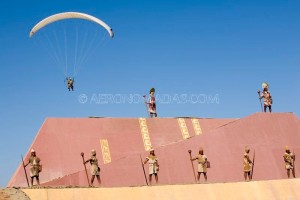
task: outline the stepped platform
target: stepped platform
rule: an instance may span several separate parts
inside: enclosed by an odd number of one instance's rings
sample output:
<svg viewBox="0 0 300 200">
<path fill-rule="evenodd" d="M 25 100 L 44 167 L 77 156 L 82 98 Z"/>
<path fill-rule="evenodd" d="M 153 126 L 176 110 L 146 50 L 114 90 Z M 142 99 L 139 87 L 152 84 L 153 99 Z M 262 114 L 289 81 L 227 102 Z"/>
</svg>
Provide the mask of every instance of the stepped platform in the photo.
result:
<svg viewBox="0 0 300 200">
<path fill-rule="evenodd" d="M 151 147 L 155 148 L 155 152 L 159 159 L 160 168 L 159 177 L 159 185 L 193 184 L 195 180 L 188 154 L 188 150 L 192 150 L 192 153 L 195 157 L 200 146 L 204 148 L 204 152 L 211 163 L 211 167 L 208 171 L 208 185 L 213 185 L 221 183 L 240 183 L 243 179 L 243 155 L 245 146 L 249 146 L 251 150 L 250 154 L 252 157 L 255 149 L 255 163 L 253 179 L 259 181 L 278 180 L 285 179 L 287 175 L 284 167 L 283 156 L 286 144 L 296 155 L 300 155 L 300 119 L 292 113 L 256 113 L 240 119 L 214 119 L 192 118 L 132 118 L 128 119 L 124 118 L 47 118 L 24 157 L 29 158 L 31 148 L 35 149 L 43 164 L 43 171 L 40 176 L 42 185 L 51 187 L 64 186 L 78 186 L 82 187 L 88 185 L 80 153 L 84 151 L 86 160 L 90 155 L 91 148 L 96 150 L 101 169 L 102 187 L 113 187 L 145 186 L 146 182 L 141 163 L 141 158 L 145 159 Z M 7 186 L 25 187 L 27 185 L 22 166 L 20 164 Z M 297 176 L 300 172 L 300 168 L 296 158 L 295 170 Z M 193 167 L 197 169 L 196 162 Z"/>
</svg>

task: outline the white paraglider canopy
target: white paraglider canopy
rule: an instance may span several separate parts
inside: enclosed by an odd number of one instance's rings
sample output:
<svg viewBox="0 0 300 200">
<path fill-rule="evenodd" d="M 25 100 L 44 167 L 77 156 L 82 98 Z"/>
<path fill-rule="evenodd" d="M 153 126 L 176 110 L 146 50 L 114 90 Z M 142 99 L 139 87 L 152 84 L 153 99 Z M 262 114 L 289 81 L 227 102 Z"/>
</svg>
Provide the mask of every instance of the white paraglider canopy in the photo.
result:
<svg viewBox="0 0 300 200">
<path fill-rule="evenodd" d="M 105 48 L 98 48 L 100 47 L 104 47 L 108 40 L 114 37 L 114 34 L 111 27 L 101 20 L 88 14 L 77 12 L 62 12 L 46 17 L 33 26 L 29 34 L 29 37 L 49 54 L 49 58 L 53 60 L 55 65 L 61 70 L 65 77 L 75 77 L 86 64 L 88 58 L 96 59 L 92 55 L 97 52 L 97 58 L 100 58 L 104 54 Z"/>
<path fill-rule="evenodd" d="M 108 32 L 111 38 L 113 38 L 114 34 L 112 30 L 106 23 L 99 19 L 95 17 L 84 13 L 74 12 L 65 12 L 63 13 L 55 14 L 44 19 L 36 24 L 31 30 L 29 36 L 31 37 L 38 31 L 45 26 L 47 26 L 47 25 L 60 20 L 71 19 L 83 19 L 91 21 L 96 23 L 100 25 L 105 28 Z"/>
</svg>

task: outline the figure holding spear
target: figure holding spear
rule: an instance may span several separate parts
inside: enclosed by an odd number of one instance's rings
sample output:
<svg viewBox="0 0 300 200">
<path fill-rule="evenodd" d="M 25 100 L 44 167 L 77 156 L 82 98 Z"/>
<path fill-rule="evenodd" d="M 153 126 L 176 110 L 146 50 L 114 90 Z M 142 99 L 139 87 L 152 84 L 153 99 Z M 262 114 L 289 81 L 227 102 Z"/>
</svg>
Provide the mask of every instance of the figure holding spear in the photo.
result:
<svg viewBox="0 0 300 200">
<path fill-rule="evenodd" d="M 145 161 L 144 162 L 144 166 L 148 161 L 149 165 L 149 185 L 151 185 L 152 180 L 152 176 L 153 174 L 155 176 L 155 180 L 157 184 L 158 182 L 158 175 L 159 167 L 158 160 L 157 155 L 156 157 L 153 147 L 150 151 L 150 153 L 148 157 L 147 156 Z"/>
<path fill-rule="evenodd" d="M 91 179 L 91 186 L 93 186 L 93 183 L 96 176 L 99 185 L 101 185 L 100 172 L 100 168 L 98 164 L 98 160 L 96 156 L 96 152 L 93 148 L 93 150 L 91 150 L 91 155 L 90 159 L 89 159 L 85 161 L 84 160 L 84 165 L 89 162 L 90 162 L 91 166 L 91 167 L 90 171 L 92 176 Z"/>
<path fill-rule="evenodd" d="M 42 170 L 42 166 L 40 165 L 40 161 L 41 161 L 39 157 L 36 156 L 36 153 L 34 149 L 31 149 L 31 155 L 28 161 L 24 166 L 25 167 L 26 167 L 30 164 L 31 165 L 30 172 L 31 182 L 31 186 L 33 186 L 34 177 L 35 179 L 36 177 L 37 185 L 39 185 L 40 184 L 39 179 L 39 174 Z"/>
<path fill-rule="evenodd" d="M 203 174 L 205 179 L 205 182 L 207 182 L 207 159 L 206 155 L 204 155 L 203 149 L 201 146 L 199 149 L 199 153 L 197 157 L 193 158 L 191 158 L 191 161 L 197 160 L 198 162 L 198 173 L 197 180 L 200 184 L 200 175 Z"/>
<path fill-rule="evenodd" d="M 145 102 L 145 103 L 149 105 L 149 109 L 148 109 L 150 117 L 152 118 L 153 117 L 157 117 L 156 104 L 155 93 L 155 88 L 151 88 L 150 91 L 150 95 L 149 102 L 146 102 L 146 97 L 144 94 Z"/>
<path fill-rule="evenodd" d="M 259 99 L 262 100 L 260 99 L 264 98 L 264 111 L 265 113 L 268 107 L 270 113 L 271 111 L 272 113 L 272 106 L 273 100 L 271 94 L 269 90 L 269 84 L 265 82 L 261 84 L 263 85 L 262 86 L 263 90 L 261 95 L 259 90 L 258 93 L 260 95 Z"/>
</svg>

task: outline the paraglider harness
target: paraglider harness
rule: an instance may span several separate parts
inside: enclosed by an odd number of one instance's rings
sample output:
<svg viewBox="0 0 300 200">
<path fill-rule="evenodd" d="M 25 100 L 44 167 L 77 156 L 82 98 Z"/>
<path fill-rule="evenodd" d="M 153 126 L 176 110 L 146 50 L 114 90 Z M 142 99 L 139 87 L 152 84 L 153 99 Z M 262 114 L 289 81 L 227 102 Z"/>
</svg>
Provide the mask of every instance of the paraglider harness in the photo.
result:
<svg viewBox="0 0 300 200">
<path fill-rule="evenodd" d="M 71 90 L 74 91 L 74 85 L 73 87 L 74 82 L 74 78 L 68 77 L 66 78 L 68 90 L 71 91 Z"/>
</svg>

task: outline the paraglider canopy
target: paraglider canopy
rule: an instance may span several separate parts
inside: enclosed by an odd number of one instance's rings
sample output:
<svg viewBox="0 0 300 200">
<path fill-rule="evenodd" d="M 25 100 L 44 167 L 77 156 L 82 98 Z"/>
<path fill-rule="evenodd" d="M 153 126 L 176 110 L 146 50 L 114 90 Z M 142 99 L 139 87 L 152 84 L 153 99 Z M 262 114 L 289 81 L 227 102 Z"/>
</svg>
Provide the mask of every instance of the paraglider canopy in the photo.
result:
<svg viewBox="0 0 300 200">
<path fill-rule="evenodd" d="M 46 17 L 33 26 L 29 34 L 29 38 L 34 38 L 34 41 L 39 43 L 38 45 L 44 48 L 44 50 L 48 53 L 50 57 L 61 70 L 64 74 L 65 77 L 75 77 L 88 59 L 100 47 L 104 47 L 105 43 L 108 39 L 113 38 L 114 34 L 111 27 L 101 20 L 100 19 L 88 14 L 77 12 L 62 12 Z"/>
<path fill-rule="evenodd" d="M 95 17 L 84 13 L 74 12 L 63 12 L 65 13 L 61 13 L 50 16 L 37 23 L 31 30 L 29 36 L 31 37 L 38 31 L 45 26 L 47 26 L 47 25 L 60 20 L 71 19 L 82 19 L 89 20 L 98 24 L 104 27 L 108 32 L 111 38 L 115 37 L 114 36 L 114 33 L 112 32 L 112 28 L 109 27 L 106 23 L 99 19 Z"/>
</svg>

